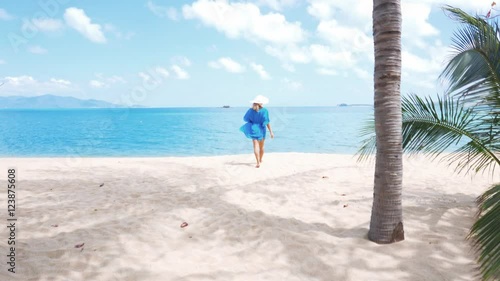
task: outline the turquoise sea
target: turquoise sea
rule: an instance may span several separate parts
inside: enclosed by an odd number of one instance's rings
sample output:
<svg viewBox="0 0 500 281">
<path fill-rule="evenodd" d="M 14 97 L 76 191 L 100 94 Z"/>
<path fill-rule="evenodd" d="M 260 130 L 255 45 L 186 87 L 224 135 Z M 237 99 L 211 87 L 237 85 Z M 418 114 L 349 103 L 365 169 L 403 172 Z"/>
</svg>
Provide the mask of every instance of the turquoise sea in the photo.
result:
<svg viewBox="0 0 500 281">
<path fill-rule="evenodd" d="M 0 109 L 0 157 L 98 156 L 103 157 L 150 156 L 210 156 L 252 153 L 251 142 L 238 130 L 244 123 L 242 118 L 248 108 L 165 108 L 63 109 Z M 266 152 L 304 152 L 353 154 L 359 146 L 359 131 L 374 110 L 370 107 L 269 107 L 270 119 L 276 138 L 266 140 Z"/>
</svg>

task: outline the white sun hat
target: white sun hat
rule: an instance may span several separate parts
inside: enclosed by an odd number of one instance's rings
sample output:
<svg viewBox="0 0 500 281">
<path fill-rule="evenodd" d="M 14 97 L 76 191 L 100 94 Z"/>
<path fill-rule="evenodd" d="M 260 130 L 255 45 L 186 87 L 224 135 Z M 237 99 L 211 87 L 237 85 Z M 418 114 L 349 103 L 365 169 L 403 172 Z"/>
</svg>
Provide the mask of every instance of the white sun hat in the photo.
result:
<svg viewBox="0 0 500 281">
<path fill-rule="evenodd" d="M 266 97 L 262 95 L 260 95 L 256 96 L 252 101 L 249 102 L 253 103 L 262 104 L 267 104 L 269 101 L 270 100 Z"/>
</svg>

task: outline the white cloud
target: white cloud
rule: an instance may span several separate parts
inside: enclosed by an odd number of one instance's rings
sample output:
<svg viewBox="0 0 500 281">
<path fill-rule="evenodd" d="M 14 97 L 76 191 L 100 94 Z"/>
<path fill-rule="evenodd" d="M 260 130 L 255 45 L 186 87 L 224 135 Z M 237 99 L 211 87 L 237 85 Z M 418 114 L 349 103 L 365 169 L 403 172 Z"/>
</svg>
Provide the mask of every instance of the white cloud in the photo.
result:
<svg viewBox="0 0 500 281">
<path fill-rule="evenodd" d="M 161 75 L 165 78 L 169 77 L 170 74 L 169 73 L 165 68 L 161 67 L 157 67 L 156 66 L 155 71 Z"/>
<path fill-rule="evenodd" d="M 101 25 L 93 23 L 90 18 L 86 15 L 84 10 L 72 7 L 65 10 L 64 18 L 67 25 L 81 33 L 85 37 L 91 41 L 97 43 L 105 43 L 106 41 Z"/>
<path fill-rule="evenodd" d="M 259 5 L 263 6 L 267 6 L 272 9 L 280 11 L 287 7 L 290 7 L 295 5 L 300 1 L 296 0 L 258 0 L 257 3 Z"/>
<path fill-rule="evenodd" d="M 216 61 L 209 62 L 209 66 L 216 69 L 220 69 L 222 68 L 229 72 L 234 73 L 241 73 L 245 71 L 245 68 L 240 64 L 232 59 L 228 57 L 224 57 L 220 58 Z"/>
<path fill-rule="evenodd" d="M 66 87 L 71 85 L 72 83 L 70 81 L 62 79 L 51 78 L 50 81 L 52 83 L 60 85 L 63 87 Z"/>
<path fill-rule="evenodd" d="M 354 67 L 360 59 L 362 59 L 358 52 L 353 52 L 354 48 L 350 49 L 343 49 L 338 47 L 334 47 L 330 45 L 316 44 L 310 44 L 312 45 L 299 47 L 298 46 L 290 45 L 282 48 L 278 47 L 267 46 L 265 50 L 267 53 L 278 58 L 283 61 L 285 65 L 290 65 L 290 62 L 307 64 L 308 63 L 313 62 L 322 67 L 333 67 L 347 69 Z"/>
<path fill-rule="evenodd" d="M 282 66 L 282 68 L 289 72 L 295 72 L 295 68 L 294 65 L 288 63 L 284 63 L 280 66 Z"/>
<path fill-rule="evenodd" d="M 3 87 L 2 91 L 8 93 L 22 94 L 26 95 L 45 94 L 55 92 L 59 92 L 66 93 L 69 91 L 73 91 L 77 90 L 71 82 L 65 79 L 51 78 L 45 81 L 41 81 L 37 80 L 31 76 L 27 75 L 23 75 L 19 76 L 7 76 L 2 79 L 5 83 Z"/>
<path fill-rule="evenodd" d="M 439 35 L 439 30 L 428 22 L 432 7 L 430 5 L 423 3 L 419 1 L 403 1 L 401 5 L 402 14 L 404 15 L 404 19 L 402 23 L 402 27 L 403 35 L 410 38 L 431 36 L 435 36 Z"/>
<path fill-rule="evenodd" d="M 5 9 L 0 8 L 0 20 L 5 20 L 5 21 L 14 19 L 14 17 L 8 13 Z"/>
<path fill-rule="evenodd" d="M 94 88 L 107 88 L 108 86 L 103 82 L 96 80 L 91 80 L 89 83 L 90 86 Z"/>
<path fill-rule="evenodd" d="M 174 64 L 182 65 L 186 67 L 192 66 L 190 65 L 192 64 L 191 62 L 187 57 L 181 56 L 176 56 L 171 59 L 171 62 Z"/>
<path fill-rule="evenodd" d="M 179 20 L 179 16 L 177 11 L 176 9 L 172 7 L 168 7 L 160 6 L 155 4 L 151 1 L 148 1 L 146 5 L 149 10 L 154 14 L 159 17 L 166 17 L 173 21 Z"/>
<path fill-rule="evenodd" d="M 354 67 L 354 72 L 359 78 L 367 80 L 369 79 L 373 79 L 373 74 L 365 70 L 358 67 L 356 67 L 355 69 Z"/>
<path fill-rule="evenodd" d="M 179 66 L 178 65 L 174 65 L 171 67 L 172 71 L 176 74 L 177 79 L 185 80 L 183 79 L 189 79 L 189 74 Z"/>
<path fill-rule="evenodd" d="M 36 83 L 36 80 L 31 76 L 24 75 L 22 76 L 16 76 L 18 77 L 8 76 L 3 79 L 7 82 L 5 83 L 8 84 L 15 86 L 20 86 L 25 85 L 32 84 Z"/>
<path fill-rule="evenodd" d="M 304 87 L 303 86 L 301 82 L 291 80 L 287 78 L 283 78 L 281 81 L 288 89 L 296 91 L 300 90 Z"/>
<path fill-rule="evenodd" d="M 422 73 L 437 72 L 440 70 L 440 66 L 436 62 L 429 59 L 425 59 L 407 51 L 403 50 L 401 56 L 402 54 L 402 66 L 403 70 L 413 72 Z"/>
<path fill-rule="evenodd" d="M 269 42 L 265 46 L 266 53 L 281 60 L 282 67 L 290 71 L 294 70 L 293 63 L 312 63 L 317 66 L 316 72 L 323 75 L 354 75 L 362 79 L 372 79 L 371 72 L 364 70 L 373 65 L 372 8 L 372 1 L 318 0 L 308 0 L 308 12 L 318 19 L 315 35 L 307 41 L 290 42 L 286 44 L 276 44 Z M 408 58 L 408 66 L 403 66 L 407 72 L 427 74 L 436 73 L 436 69 L 440 69 L 437 61 L 443 54 L 437 51 L 429 52 L 431 41 L 439 35 L 438 29 L 428 22 L 431 10 L 438 6 L 434 0 L 404 0 L 402 4 L 403 13 L 407 15 L 403 21 L 403 35 L 408 37 L 405 47 L 405 36 L 403 40 L 403 50 L 408 52 L 403 55 Z M 415 46 L 425 47 L 426 52 L 421 54 L 421 57 L 416 55 L 408 55 L 410 48 Z"/>
<path fill-rule="evenodd" d="M 301 48 L 290 46 L 286 48 L 286 51 L 289 57 L 292 62 L 301 63 L 308 63 L 310 60 L 310 58 L 308 50 L 305 48 Z"/>
<path fill-rule="evenodd" d="M 251 41 L 262 41 L 277 44 L 285 44 L 301 42 L 305 39 L 306 33 L 302 28 L 300 22 L 289 23 L 282 14 L 276 13 L 261 14 L 259 7 L 254 4 L 239 2 L 229 3 L 225 0 L 217 1 L 199 0 L 189 5 L 183 5 L 183 14 L 186 19 L 198 19 L 208 26 L 213 27 L 227 36 L 231 38 L 244 38 Z"/>
<path fill-rule="evenodd" d="M 336 70 L 327 68 L 319 68 L 318 70 L 317 68 L 317 73 L 321 74 L 322 75 L 326 75 L 333 76 L 338 75 L 338 72 Z"/>
<path fill-rule="evenodd" d="M 139 72 L 138 75 L 144 82 L 147 82 L 151 80 L 151 76 L 143 72 Z"/>
<path fill-rule="evenodd" d="M 363 33 L 371 33 L 372 25 L 372 1 L 357 1 L 333 0 L 309 0 L 308 12 L 321 21 L 328 21 L 334 19 L 345 24 L 336 26 L 346 28 L 357 29 Z M 403 27 L 404 34 L 411 34 L 412 38 L 416 36 L 435 36 L 439 34 L 438 29 L 430 24 L 428 21 L 431 10 L 442 5 L 442 1 L 434 0 L 405 0 L 401 2 L 402 13 L 404 14 Z M 468 1 L 472 3 L 477 1 Z M 462 4 L 457 7 L 462 7 Z"/>
<path fill-rule="evenodd" d="M 299 47 L 295 45 L 288 45 L 283 47 L 271 46 L 266 46 L 265 51 L 270 55 L 278 58 L 283 61 L 287 62 L 290 61 L 296 63 L 310 63 L 311 59 L 309 51 L 306 47 Z"/>
<path fill-rule="evenodd" d="M 333 0 L 309 0 L 308 13 L 321 20 L 319 27 L 334 19 L 334 22 L 342 22 L 342 24 L 336 24 L 334 27 L 345 31 L 352 30 L 354 39 L 363 39 L 361 34 L 371 34 L 372 30 L 372 1 L 357 1 Z M 439 35 L 438 29 L 428 22 L 432 10 L 442 6 L 442 1 L 438 0 L 405 0 L 401 2 L 402 12 L 404 16 L 403 25 L 403 36 L 409 37 L 413 40 L 420 37 L 435 36 Z M 467 2 L 462 0 L 457 0 L 454 2 Z M 336 39 L 337 37 L 333 36 L 328 38 Z M 458 7 L 464 7 L 461 3 Z M 468 1 L 472 3 L 477 1 Z"/>
<path fill-rule="evenodd" d="M 104 79 L 110 83 L 123 83 L 121 84 L 127 83 L 125 79 L 120 76 L 114 75 L 111 76 L 107 78 L 101 78 Z"/>
<path fill-rule="evenodd" d="M 440 73 L 444 68 L 446 64 L 446 59 L 451 47 L 445 47 L 439 39 L 432 43 L 429 42 L 425 50 L 426 51 L 414 52 L 410 49 L 403 49 L 402 54 L 402 67 L 403 81 L 418 87 L 435 90 L 438 85 L 438 77 Z"/>
<path fill-rule="evenodd" d="M 150 69 L 145 72 L 139 72 L 138 75 L 141 79 L 145 85 L 154 86 L 156 86 L 163 83 L 163 79 L 164 80 L 170 77 L 170 72 L 165 68 L 160 66 L 156 66 L 156 67 Z M 189 76 L 186 72 L 179 68 L 179 69 L 176 68 L 172 71 L 176 72 L 178 80 L 179 79 L 185 79 L 189 78 Z M 179 74 L 174 70 L 180 71 Z"/>
<path fill-rule="evenodd" d="M 138 75 L 141 79 L 142 81 L 142 85 L 146 90 L 151 91 L 157 88 L 162 84 L 164 79 L 168 78 L 169 74 L 168 71 L 161 67 L 156 67 L 156 68 L 148 70 L 147 73 L 143 72 L 139 72 Z"/>
<path fill-rule="evenodd" d="M 44 32 L 53 32 L 61 30 L 64 26 L 63 22 L 61 20 L 49 18 L 39 19 L 37 19 L 36 18 L 32 20 L 32 24 L 35 26 L 37 30 Z"/>
<path fill-rule="evenodd" d="M 331 46 L 333 46 L 340 51 L 347 51 L 357 53 L 373 55 L 373 41 L 372 37 L 368 35 L 360 29 L 355 27 L 345 26 L 340 25 L 336 20 L 326 20 L 320 22 L 317 28 L 317 32 L 319 37 L 330 43 Z"/>
<path fill-rule="evenodd" d="M 128 40 L 132 39 L 133 36 L 135 36 L 135 32 L 123 32 L 118 29 L 118 28 L 111 24 L 104 24 L 104 31 L 112 33 L 116 38 L 121 39 Z"/>
<path fill-rule="evenodd" d="M 265 80 L 269 80 L 271 79 L 270 75 L 266 72 L 263 66 L 263 65 L 258 64 L 254 63 L 251 63 L 250 65 L 253 70 L 259 75 L 261 79 Z"/>
<path fill-rule="evenodd" d="M 46 54 L 48 51 L 44 48 L 40 46 L 36 45 L 37 46 L 29 46 L 27 50 L 31 53 L 36 54 Z"/>
<path fill-rule="evenodd" d="M 334 0 L 309 0 L 308 13 L 322 21 L 334 20 L 344 23 L 338 27 L 357 29 L 363 33 L 371 33 L 372 25 L 372 9 L 373 5 L 372 1 L 356 1 Z M 436 9 L 443 5 L 442 0 L 403 0 L 401 3 L 402 12 L 404 16 L 403 25 L 403 37 L 407 34 L 411 34 L 411 38 L 429 36 L 435 36 L 439 34 L 438 29 L 428 22 L 431 9 Z M 465 6 L 476 7 L 480 7 L 476 1 L 452 0 L 461 8 Z M 454 5 L 448 1 L 447 4 Z M 485 7 L 489 7 L 487 3 Z"/>
<path fill-rule="evenodd" d="M 356 58 L 354 57 L 352 52 L 345 50 L 338 51 L 333 49 L 334 48 L 327 46 L 318 44 L 314 44 L 310 46 L 311 56 L 315 62 L 319 65 L 323 66 L 343 68 L 350 68 L 356 65 Z"/>
<path fill-rule="evenodd" d="M 208 64 L 208 66 L 215 69 L 219 69 L 222 68 L 222 64 L 221 66 L 218 62 L 214 61 L 210 61 Z"/>
<path fill-rule="evenodd" d="M 96 79 L 92 79 L 89 83 L 90 86 L 94 88 L 109 88 L 114 84 L 119 84 L 117 83 L 124 84 L 128 82 L 122 77 L 117 75 L 114 75 L 107 77 L 101 73 L 96 73 L 95 75 Z"/>
<path fill-rule="evenodd" d="M 436 76 L 424 75 L 418 75 L 418 79 L 416 79 L 415 75 L 403 70 L 402 75 L 402 81 L 407 83 L 409 85 L 413 85 L 414 87 L 418 87 L 419 89 L 423 89 L 421 88 L 432 90 L 433 93 L 438 87 Z"/>
<path fill-rule="evenodd" d="M 309 5 L 307 9 L 308 13 L 317 18 L 321 20 L 329 20 L 335 18 L 337 18 L 341 15 L 347 18 L 351 22 L 364 25 L 367 21 L 371 23 L 372 15 L 372 1 L 367 0 L 363 1 L 330 0 L 309 0 Z"/>
<path fill-rule="evenodd" d="M 464 0 L 446 0 L 445 4 L 460 8 L 466 11 L 470 11 L 473 14 L 486 14 L 490 7 L 493 0 L 476 0 L 472 1 Z M 439 8 L 444 5 L 442 0 L 407 0 L 404 2 L 421 2 L 431 6 L 434 8 Z"/>
<path fill-rule="evenodd" d="M 314 0 L 316 1 L 310 1 L 310 4 L 307 9 L 308 13 L 317 18 L 322 19 L 330 19 L 333 15 L 333 9 L 330 4 L 329 1 L 324 0 L 322 1 Z"/>
<path fill-rule="evenodd" d="M 368 67 L 373 67 L 372 10 L 372 1 L 319 0 L 308 0 L 308 13 L 318 19 L 318 23 L 316 31 L 317 38 L 322 39 L 324 43 L 312 42 L 307 48 L 307 53 L 315 64 L 321 66 L 316 70 L 321 74 L 326 74 L 326 69 L 347 75 L 355 75 L 364 80 L 372 80 L 372 70 L 367 71 Z M 443 4 L 441 0 L 403 0 L 401 4 L 403 16 L 402 37 L 402 68 L 406 82 L 418 85 L 418 81 L 427 81 L 422 83 L 429 86 L 436 84 L 430 81 L 436 81 L 439 73 L 444 67 L 443 61 L 446 57 L 447 49 L 438 41 L 434 42 L 440 35 L 439 29 L 430 22 L 431 13 L 442 13 L 440 9 Z M 451 0 L 446 3 L 461 8 L 474 14 L 474 11 L 483 10 L 478 14 L 485 14 L 490 7 L 491 1 L 480 0 L 476 1 Z"/>
</svg>

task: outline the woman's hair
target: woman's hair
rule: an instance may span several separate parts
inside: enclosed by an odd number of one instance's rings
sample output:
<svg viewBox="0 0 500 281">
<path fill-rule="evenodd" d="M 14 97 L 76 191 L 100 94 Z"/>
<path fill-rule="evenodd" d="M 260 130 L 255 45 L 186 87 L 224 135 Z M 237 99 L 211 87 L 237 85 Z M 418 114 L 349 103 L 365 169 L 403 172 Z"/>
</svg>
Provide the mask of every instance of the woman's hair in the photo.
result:
<svg viewBox="0 0 500 281">
<path fill-rule="evenodd" d="M 253 103 L 253 104 L 252 108 L 256 111 L 258 111 L 263 107 L 262 105 L 257 103 Z"/>
</svg>

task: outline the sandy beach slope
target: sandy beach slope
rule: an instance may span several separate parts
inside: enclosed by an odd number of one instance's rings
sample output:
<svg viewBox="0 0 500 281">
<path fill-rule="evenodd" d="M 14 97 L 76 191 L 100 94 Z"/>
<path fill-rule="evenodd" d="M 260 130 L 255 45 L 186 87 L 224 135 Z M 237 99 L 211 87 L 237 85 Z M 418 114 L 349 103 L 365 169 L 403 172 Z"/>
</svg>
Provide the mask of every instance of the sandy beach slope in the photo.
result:
<svg viewBox="0 0 500 281">
<path fill-rule="evenodd" d="M 0 227 L 0 280 L 64 280 L 177 281 L 217 280 L 477 280 L 474 254 L 465 238 L 476 210 L 474 199 L 491 184 L 500 181 L 500 175 L 456 176 L 446 165 L 420 158 L 405 159 L 404 192 L 404 221 L 407 240 L 393 245 L 377 245 L 367 240 L 373 190 L 373 164 L 358 164 L 351 155 L 275 153 L 267 154 L 261 168 L 255 170 L 252 155 L 186 158 L 42 158 L 0 159 L 0 169 L 6 183 L 7 166 L 16 168 L 18 181 L 17 194 L 16 274 L 7 273 L 7 227 Z M 7 225 L 7 198 L 5 186 L 0 190 L 2 222 Z M 179 227 L 185 220 L 189 225 L 184 228 Z M 74 248 L 83 242 L 83 248 Z"/>
</svg>

